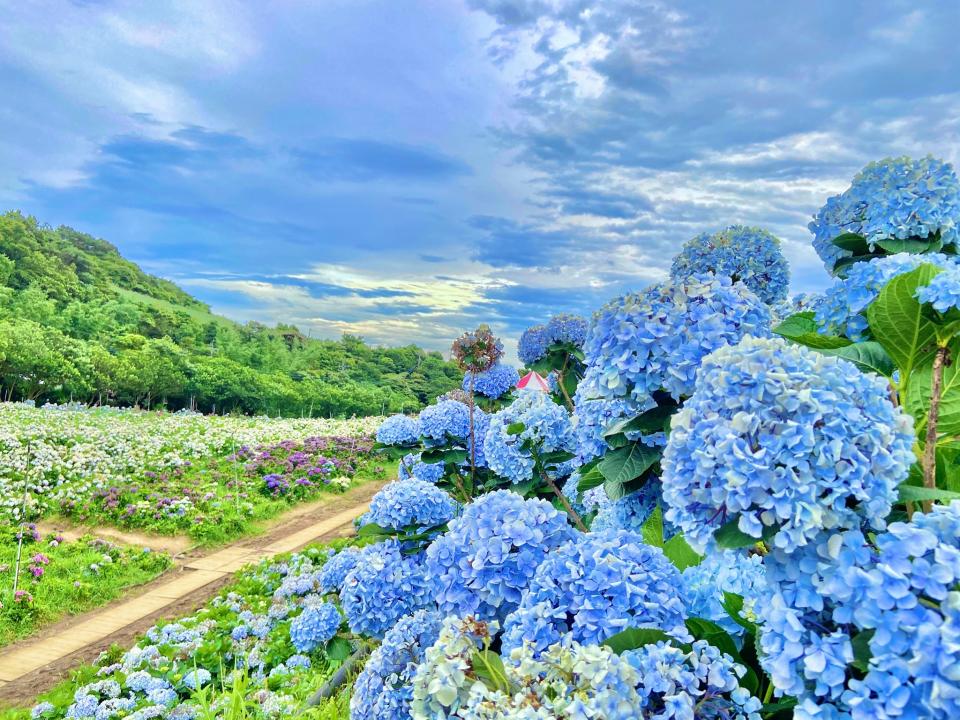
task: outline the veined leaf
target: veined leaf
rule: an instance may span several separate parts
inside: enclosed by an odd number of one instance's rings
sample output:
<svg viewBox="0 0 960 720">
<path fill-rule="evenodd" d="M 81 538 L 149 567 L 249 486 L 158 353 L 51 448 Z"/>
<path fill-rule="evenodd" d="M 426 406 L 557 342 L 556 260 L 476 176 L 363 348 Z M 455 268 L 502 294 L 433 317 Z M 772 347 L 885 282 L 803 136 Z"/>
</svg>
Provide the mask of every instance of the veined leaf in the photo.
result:
<svg viewBox="0 0 960 720">
<path fill-rule="evenodd" d="M 947 501 L 960 499 L 960 492 L 922 487 L 912 485 L 902 484 L 898 487 L 899 499 L 902 502 Z"/>
<path fill-rule="evenodd" d="M 829 349 L 840 348 L 851 345 L 851 341 L 845 337 L 819 334 L 814 312 L 805 311 L 790 316 L 772 330 L 777 334 L 805 346 L 817 349 Z"/>
<path fill-rule="evenodd" d="M 654 448 L 646 446 L 638 441 L 627 446 L 607 453 L 598 465 L 599 470 L 607 481 L 614 483 L 624 484 L 640 476 L 660 459 L 662 452 L 662 448 Z"/>
<path fill-rule="evenodd" d="M 761 538 L 757 538 L 747 534 L 740 530 L 738 526 L 738 518 L 733 518 L 717 529 L 714 533 L 714 537 L 719 547 L 726 549 L 733 549 L 752 546 L 761 541 L 770 539 L 780 529 L 776 526 L 764 526 Z"/>
<path fill-rule="evenodd" d="M 871 253 L 869 245 L 864 237 L 858 234 L 848 232 L 840 235 L 832 240 L 832 244 L 840 248 L 851 252 L 855 255 L 863 255 Z"/>
<path fill-rule="evenodd" d="M 917 288 L 925 285 L 942 270 L 931 264 L 924 264 L 912 271 L 895 277 L 887 283 L 867 309 L 867 317 L 871 333 L 887 352 L 901 372 L 901 376 L 908 378 L 915 368 L 931 361 L 935 350 L 936 326 L 923 315 L 921 304 L 914 297 Z"/>
<path fill-rule="evenodd" d="M 887 377 L 891 377 L 895 369 L 892 359 L 880 343 L 873 341 L 866 341 L 848 345 L 844 347 L 833 349 L 818 349 L 822 354 L 840 357 L 854 363 L 861 371 L 870 372 Z"/>
<path fill-rule="evenodd" d="M 510 683 L 501 657 L 489 649 L 475 650 L 471 657 L 471 666 L 476 675 L 490 690 L 497 691 L 510 692 Z"/>
<path fill-rule="evenodd" d="M 949 435 L 960 435 L 960 354 L 960 343 L 955 342 L 950 345 L 950 357 L 952 361 L 944 366 L 940 399 L 939 417 L 937 427 L 938 433 Z M 914 369 L 909 382 L 906 400 L 906 408 L 917 421 L 917 431 L 920 435 L 921 428 L 926 426 L 932 393 L 933 368 L 931 363 L 926 363 Z"/>
<path fill-rule="evenodd" d="M 922 254 L 932 252 L 937 252 L 942 249 L 943 245 L 939 232 L 926 238 L 912 238 L 900 239 L 894 238 L 876 241 L 876 245 L 891 254 L 902 253 Z"/>
<path fill-rule="evenodd" d="M 603 644 L 619 655 L 626 651 L 641 648 L 647 645 L 663 641 L 671 641 L 671 637 L 661 630 L 649 628 L 629 628 L 608 638 Z"/>
</svg>

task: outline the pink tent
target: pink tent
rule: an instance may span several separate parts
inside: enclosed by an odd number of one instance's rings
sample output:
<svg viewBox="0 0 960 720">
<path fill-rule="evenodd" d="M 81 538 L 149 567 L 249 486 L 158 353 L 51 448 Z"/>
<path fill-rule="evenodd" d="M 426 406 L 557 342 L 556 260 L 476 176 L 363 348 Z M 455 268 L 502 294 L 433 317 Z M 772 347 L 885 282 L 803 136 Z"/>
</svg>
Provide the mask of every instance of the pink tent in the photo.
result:
<svg viewBox="0 0 960 720">
<path fill-rule="evenodd" d="M 529 387 L 545 392 L 549 392 L 549 386 L 546 380 L 540 375 L 537 372 L 531 371 L 519 380 L 516 387 L 519 389 L 523 389 Z"/>
</svg>

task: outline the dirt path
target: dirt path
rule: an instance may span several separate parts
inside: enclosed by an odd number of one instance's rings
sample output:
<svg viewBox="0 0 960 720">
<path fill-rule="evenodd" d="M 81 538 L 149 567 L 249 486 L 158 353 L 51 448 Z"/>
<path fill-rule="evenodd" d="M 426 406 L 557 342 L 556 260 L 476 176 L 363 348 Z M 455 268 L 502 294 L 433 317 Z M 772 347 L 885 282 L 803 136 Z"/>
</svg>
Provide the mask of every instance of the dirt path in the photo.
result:
<svg viewBox="0 0 960 720">
<path fill-rule="evenodd" d="M 0 650 L 0 706 L 28 706 L 40 694 L 68 676 L 71 669 L 79 664 L 92 661 L 113 644 L 128 646 L 141 634 L 160 619 L 182 616 L 197 609 L 233 580 L 235 572 L 245 565 L 274 555 L 299 549 L 312 542 L 348 535 L 352 532 L 352 520 L 366 510 L 369 500 L 382 484 L 368 482 L 342 495 L 300 507 L 283 516 L 265 533 L 240 541 L 211 553 L 189 552 L 177 567 L 155 580 L 134 590 L 134 594 L 87 613 L 67 618 L 46 628 L 38 635 Z"/>
</svg>

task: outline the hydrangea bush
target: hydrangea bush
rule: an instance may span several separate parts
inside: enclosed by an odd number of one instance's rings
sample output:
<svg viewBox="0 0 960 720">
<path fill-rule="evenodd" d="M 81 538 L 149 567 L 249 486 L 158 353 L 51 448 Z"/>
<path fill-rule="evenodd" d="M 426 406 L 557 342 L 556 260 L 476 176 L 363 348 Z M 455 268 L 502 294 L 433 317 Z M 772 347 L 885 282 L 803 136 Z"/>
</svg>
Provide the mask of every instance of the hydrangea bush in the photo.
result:
<svg viewBox="0 0 960 720">
<path fill-rule="evenodd" d="M 520 379 L 519 372 L 512 366 L 498 362 L 488 370 L 474 374 L 468 371 L 463 380 L 462 387 L 464 391 L 472 391 L 491 400 L 499 399 L 508 393 L 516 386 Z"/>
<path fill-rule="evenodd" d="M 714 233 L 703 233 L 688 241 L 674 259 L 670 273 L 674 281 L 681 281 L 687 277 L 709 271 L 719 276 L 726 276 L 735 281 L 741 281 L 765 303 L 773 304 L 786 300 L 789 282 L 789 268 L 780 248 L 780 241 L 768 231 L 758 228 L 735 225 Z"/>
</svg>

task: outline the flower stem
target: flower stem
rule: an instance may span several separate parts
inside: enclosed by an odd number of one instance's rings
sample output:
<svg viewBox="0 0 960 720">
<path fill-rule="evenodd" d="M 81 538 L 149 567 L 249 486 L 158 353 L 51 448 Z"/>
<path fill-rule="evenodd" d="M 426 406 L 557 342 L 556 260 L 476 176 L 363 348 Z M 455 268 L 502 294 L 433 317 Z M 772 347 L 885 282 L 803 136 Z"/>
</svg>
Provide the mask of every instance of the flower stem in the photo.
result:
<svg viewBox="0 0 960 720">
<path fill-rule="evenodd" d="M 587 532 L 588 530 L 579 514 L 576 512 L 555 482 L 546 472 L 543 475 L 551 489 L 556 495 L 564 507 L 568 515 L 574 523 L 577 528 L 583 532 Z"/>
<path fill-rule="evenodd" d="M 937 349 L 933 362 L 930 405 L 928 415 L 926 434 L 923 456 L 923 467 L 924 487 L 931 489 L 936 489 L 936 454 L 937 434 L 944 368 L 948 360 L 949 351 L 947 346 L 941 345 Z M 932 501 L 928 500 L 923 503 L 925 512 L 929 512 L 932 507 Z"/>
</svg>

